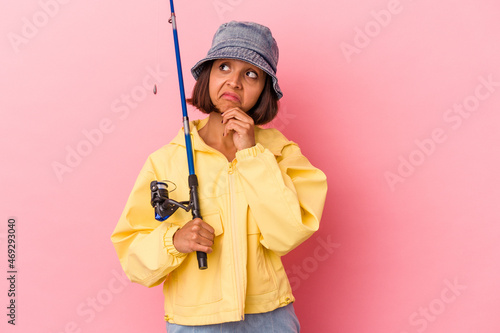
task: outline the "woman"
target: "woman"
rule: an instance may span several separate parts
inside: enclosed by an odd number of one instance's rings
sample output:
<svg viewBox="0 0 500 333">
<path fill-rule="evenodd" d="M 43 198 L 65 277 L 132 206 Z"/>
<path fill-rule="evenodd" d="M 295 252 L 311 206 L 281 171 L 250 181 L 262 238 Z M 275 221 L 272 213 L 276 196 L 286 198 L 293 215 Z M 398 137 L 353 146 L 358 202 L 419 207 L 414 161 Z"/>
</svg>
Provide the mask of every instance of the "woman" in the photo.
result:
<svg viewBox="0 0 500 333">
<path fill-rule="evenodd" d="M 177 185 L 169 198 L 180 201 L 189 199 L 188 174 L 183 130 L 167 145 L 150 155 L 139 175 L 112 238 L 122 266 L 131 281 L 150 287 L 163 283 L 165 299 L 165 318 L 168 332 L 254 332 L 299 332 L 300 327 L 293 309 L 294 297 L 280 258 L 308 238 L 318 229 L 326 194 L 326 176 L 309 163 L 296 144 L 288 140 L 276 129 L 263 129 L 258 126 L 269 122 L 277 115 L 278 101 L 282 96 L 276 75 L 278 56 L 277 44 L 268 28 L 255 23 L 233 21 L 222 25 L 216 33 L 207 56 L 193 67 L 192 72 L 197 80 L 190 103 L 209 116 L 205 119 L 191 122 L 191 133 L 203 220 L 191 218 L 191 214 L 180 209 L 164 222 L 156 222 L 150 202 L 150 183 L 154 180 L 167 180 Z M 195 251 L 208 252 L 208 269 L 199 271 Z"/>
</svg>

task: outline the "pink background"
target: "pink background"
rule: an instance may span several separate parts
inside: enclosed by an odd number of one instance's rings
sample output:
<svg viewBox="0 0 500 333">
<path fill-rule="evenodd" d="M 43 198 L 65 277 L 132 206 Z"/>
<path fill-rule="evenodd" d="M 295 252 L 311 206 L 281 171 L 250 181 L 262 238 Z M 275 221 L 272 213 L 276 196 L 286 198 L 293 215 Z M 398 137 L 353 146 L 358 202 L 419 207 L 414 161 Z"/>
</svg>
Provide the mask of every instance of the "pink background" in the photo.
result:
<svg viewBox="0 0 500 333">
<path fill-rule="evenodd" d="M 417 332 L 500 333 L 500 252 L 500 79 L 499 4 L 493 0 L 364 0 L 360 1 L 178 0 L 176 7 L 187 94 L 195 83 L 188 69 L 208 51 L 213 33 L 220 24 L 233 19 L 257 21 L 270 27 L 279 44 L 281 55 L 278 76 L 285 95 L 275 126 L 301 145 L 304 154 L 329 177 L 329 192 L 320 231 L 284 259 L 297 299 L 295 307 L 304 332 L 409 333 Z M 0 281 L 1 332 L 164 332 L 162 287 L 149 289 L 125 281 L 110 239 L 111 234 L 142 164 L 150 153 L 167 143 L 181 126 L 180 107 L 168 5 L 166 1 L 86 1 L 26 0 L 0 3 L 0 36 L 1 185 L 0 262 L 2 277 L 7 271 L 6 237 L 8 216 L 17 217 L 17 327 L 7 324 L 8 285 L 5 277 Z M 150 73 L 157 71 L 158 95 L 152 95 Z M 66 162 L 68 151 L 79 150 L 84 156 L 71 158 Z M 56 163 L 67 165 L 62 174 L 53 170 Z M 202 115 L 190 110 L 191 120 Z"/>
</svg>

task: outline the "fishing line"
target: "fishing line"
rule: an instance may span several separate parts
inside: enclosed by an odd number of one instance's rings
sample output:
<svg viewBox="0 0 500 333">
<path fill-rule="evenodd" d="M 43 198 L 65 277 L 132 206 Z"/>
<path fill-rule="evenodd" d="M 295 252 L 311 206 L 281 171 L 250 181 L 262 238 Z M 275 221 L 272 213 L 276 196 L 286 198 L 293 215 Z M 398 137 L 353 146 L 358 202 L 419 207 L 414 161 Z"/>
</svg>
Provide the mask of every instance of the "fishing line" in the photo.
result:
<svg viewBox="0 0 500 333">
<path fill-rule="evenodd" d="M 151 204 L 155 209 L 155 218 L 160 221 L 164 221 L 174 213 L 179 207 L 187 211 L 191 210 L 193 219 L 197 218 L 202 219 L 200 208 L 198 192 L 198 179 L 195 173 L 194 165 L 193 150 L 190 132 L 190 126 L 187 111 L 186 101 L 183 78 L 179 44 L 178 39 L 176 18 L 174 9 L 173 0 L 170 0 L 171 15 L 169 21 L 172 25 L 175 51 L 179 85 L 179 89 L 183 116 L 184 133 L 189 174 L 188 179 L 188 183 L 190 190 L 190 201 L 178 202 L 173 200 L 168 197 L 168 186 L 166 182 L 152 181 L 150 185 L 151 193 Z M 197 257 L 199 269 L 202 270 L 207 269 L 207 254 L 203 252 L 197 251 Z M 157 90 L 154 88 L 154 92 Z"/>
</svg>

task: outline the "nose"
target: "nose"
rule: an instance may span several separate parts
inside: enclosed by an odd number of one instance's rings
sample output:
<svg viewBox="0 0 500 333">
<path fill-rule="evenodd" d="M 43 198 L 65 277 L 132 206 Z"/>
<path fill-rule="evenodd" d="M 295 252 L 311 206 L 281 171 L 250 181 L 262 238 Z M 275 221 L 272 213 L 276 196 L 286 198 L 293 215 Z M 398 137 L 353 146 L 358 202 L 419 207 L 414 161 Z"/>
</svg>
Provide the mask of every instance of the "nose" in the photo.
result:
<svg viewBox="0 0 500 333">
<path fill-rule="evenodd" d="M 238 71 L 233 71 L 229 76 L 227 79 L 226 83 L 231 87 L 234 89 L 240 89 L 241 87 L 241 73 Z"/>
</svg>

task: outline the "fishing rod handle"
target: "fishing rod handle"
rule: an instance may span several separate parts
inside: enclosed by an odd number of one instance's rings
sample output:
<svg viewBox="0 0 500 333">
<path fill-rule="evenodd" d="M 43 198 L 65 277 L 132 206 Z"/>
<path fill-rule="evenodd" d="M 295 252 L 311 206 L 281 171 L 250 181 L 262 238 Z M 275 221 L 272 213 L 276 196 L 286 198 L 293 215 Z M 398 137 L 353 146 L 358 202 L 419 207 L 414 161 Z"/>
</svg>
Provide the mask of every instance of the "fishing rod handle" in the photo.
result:
<svg viewBox="0 0 500 333">
<path fill-rule="evenodd" d="M 198 180 L 196 174 L 191 174 L 188 178 L 188 182 L 190 190 L 190 197 L 192 205 L 192 213 L 193 219 L 198 218 L 202 219 L 199 202 L 198 191 Z M 197 251 L 197 257 L 199 269 L 203 270 L 208 268 L 207 259 L 207 255 L 205 252 Z"/>
</svg>

